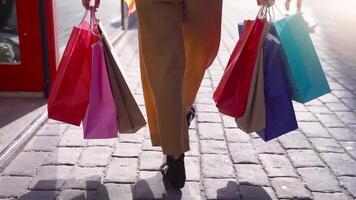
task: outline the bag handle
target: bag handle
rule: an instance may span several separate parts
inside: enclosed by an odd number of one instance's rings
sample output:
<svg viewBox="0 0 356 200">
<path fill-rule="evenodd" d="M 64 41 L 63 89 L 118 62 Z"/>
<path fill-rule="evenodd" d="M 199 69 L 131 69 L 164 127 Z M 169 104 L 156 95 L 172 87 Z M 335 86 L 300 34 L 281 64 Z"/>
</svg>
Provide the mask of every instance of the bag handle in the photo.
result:
<svg viewBox="0 0 356 200">
<path fill-rule="evenodd" d="M 80 23 L 81 25 L 84 22 L 88 15 L 88 13 L 90 13 L 89 28 L 89 30 L 95 34 L 98 34 L 98 28 L 97 30 L 98 22 L 98 21 L 95 14 L 96 10 L 97 9 L 92 6 L 90 6 L 85 12 L 83 17 Z"/>
</svg>

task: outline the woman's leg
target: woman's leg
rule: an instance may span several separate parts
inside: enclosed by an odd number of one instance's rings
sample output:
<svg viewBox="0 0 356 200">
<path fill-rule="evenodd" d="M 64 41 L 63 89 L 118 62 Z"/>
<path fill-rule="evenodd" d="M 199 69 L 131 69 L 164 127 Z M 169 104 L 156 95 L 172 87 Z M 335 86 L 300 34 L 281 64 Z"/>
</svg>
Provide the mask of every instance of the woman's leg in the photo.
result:
<svg viewBox="0 0 356 200">
<path fill-rule="evenodd" d="M 174 157 L 177 157 L 189 150 L 189 146 L 188 129 L 187 125 L 183 99 L 183 80 L 185 68 L 185 57 L 183 36 L 182 32 L 183 10 L 183 0 L 136 0 L 139 25 L 139 35 L 141 66 L 142 82 L 147 110 L 148 120 L 153 146 L 161 146 L 164 154 Z"/>
<path fill-rule="evenodd" d="M 301 12 L 302 6 L 302 0 L 297 0 L 297 12 Z"/>
<path fill-rule="evenodd" d="M 198 91 L 206 70 L 213 62 L 217 54 L 220 43 L 221 30 L 222 0 L 184 0 L 184 12 L 183 33 L 185 50 L 186 66 L 184 78 L 184 101 L 185 109 L 187 112 L 194 102 Z"/>
<path fill-rule="evenodd" d="M 285 8 L 288 12 L 290 9 L 290 4 L 291 0 L 286 0 L 285 3 Z"/>
</svg>

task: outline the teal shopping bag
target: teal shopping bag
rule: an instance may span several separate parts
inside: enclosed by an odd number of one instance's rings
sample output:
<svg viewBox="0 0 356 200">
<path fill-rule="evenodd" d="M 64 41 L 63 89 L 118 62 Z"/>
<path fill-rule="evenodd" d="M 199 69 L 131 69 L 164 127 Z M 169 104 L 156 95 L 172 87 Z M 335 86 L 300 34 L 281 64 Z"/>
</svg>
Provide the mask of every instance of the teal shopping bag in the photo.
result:
<svg viewBox="0 0 356 200">
<path fill-rule="evenodd" d="M 305 103 L 328 93 L 331 91 L 317 54 L 309 34 L 308 26 L 301 13 L 297 13 L 276 22 L 274 25 L 281 43 L 285 55 L 284 57 L 287 63 L 287 72 L 289 83 L 291 87 L 293 100 L 301 103 Z"/>
</svg>

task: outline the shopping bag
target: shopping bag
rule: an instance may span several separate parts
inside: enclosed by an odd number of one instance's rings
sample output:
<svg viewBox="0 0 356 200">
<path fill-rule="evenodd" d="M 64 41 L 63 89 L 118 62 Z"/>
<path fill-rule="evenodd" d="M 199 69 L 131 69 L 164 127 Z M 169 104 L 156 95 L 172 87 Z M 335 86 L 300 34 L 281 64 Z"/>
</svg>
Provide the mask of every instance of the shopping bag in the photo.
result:
<svg viewBox="0 0 356 200">
<path fill-rule="evenodd" d="M 252 77 L 256 64 L 259 46 L 260 47 L 264 28 L 268 22 L 264 19 L 257 18 L 255 21 L 245 21 L 245 28 L 229 60 L 228 65 L 218 86 L 214 93 L 213 97 L 220 112 L 235 118 L 241 118 L 244 114 L 246 109 L 249 93 Z"/>
<path fill-rule="evenodd" d="M 84 117 L 87 107 L 89 99 L 89 92 L 91 76 L 92 54 L 92 44 L 98 41 L 98 35 L 95 34 L 93 30 L 93 20 L 91 15 L 90 23 L 85 21 L 86 13 L 81 23 L 79 26 L 75 26 L 72 31 L 68 42 L 58 68 L 57 74 L 52 86 L 48 101 L 48 114 L 49 118 L 75 125 L 79 125 Z"/>
<path fill-rule="evenodd" d="M 105 58 L 107 66 L 108 73 L 117 111 L 117 121 L 119 128 L 119 133 L 133 133 L 137 131 L 146 125 L 146 122 L 127 84 L 121 71 L 120 70 L 116 52 L 109 41 L 107 35 L 104 30 L 102 25 L 99 24 L 100 31 L 103 39 L 104 44 Z"/>
<path fill-rule="evenodd" d="M 297 13 L 278 21 L 274 24 L 283 48 L 285 54 L 285 58 L 288 63 L 287 70 L 288 79 L 292 89 L 292 99 L 301 103 L 305 103 L 309 101 L 331 92 L 330 88 L 324 73 L 317 54 L 314 47 L 308 31 L 308 26 L 303 18 L 301 13 Z"/>
<path fill-rule="evenodd" d="M 264 39 L 269 29 L 269 25 L 267 23 L 263 32 L 261 45 L 258 50 L 258 55 L 254 72 L 252 78 L 249 93 L 248 100 L 245 113 L 242 117 L 236 120 L 238 127 L 242 130 L 247 133 L 252 133 L 264 129 L 266 125 L 265 111 L 264 78 L 263 55 L 263 50 L 262 46 L 264 42 Z M 242 33 L 243 27 L 242 29 L 243 24 L 241 23 L 239 26 L 239 33 Z"/>
<path fill-rule="evenodd" d="M 89 102 L 86 114 L 84 120 L 83 119 L 84 137 L 86 139 L 101 139 L 114 138 L 118 136 L 117 115 L 115 104 L 111 90 L 110 84 L 107 72 L 104 54 L 104 51 L 102 42 L 98 42 L 92 45 L 93 50 L 92 63 L 92 71 L 93 73 L 91 82 Z"/>
<path fill-rule="evenodd" d="M 298 128 L 297 122 L 292 102 L 291 95 L 291 90 L 288 83 L 286 72 L 285 73 L 286 65 L 283 59 L 283 55 L 280 43 L 278 39 L 274 36 L 272 34 L 268 34 L 264 44 L 264 87 L 266 114 L 266 128 L 257 132 L 258 134 L 263 140 L 268 141 L 294 130 Z"/>
</svg>

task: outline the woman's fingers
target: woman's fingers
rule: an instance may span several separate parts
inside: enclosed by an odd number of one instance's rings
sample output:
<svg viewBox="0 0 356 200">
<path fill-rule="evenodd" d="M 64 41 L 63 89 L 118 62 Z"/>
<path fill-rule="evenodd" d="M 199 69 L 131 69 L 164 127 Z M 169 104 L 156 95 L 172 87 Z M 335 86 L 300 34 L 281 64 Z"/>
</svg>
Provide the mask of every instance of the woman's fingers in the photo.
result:
<svg viewBox="0 0 356 200">
<path fill-rule="evenodd" d="M 90 5 L 90 0 L 82 0 L 82 4 L 85 9 L 88 9 Z"/>
<path fill-rule="evenodd" d="M 268 6 L 273 6 L 275 2 L 275 0 L 257 0 L 257 4 L 260 5 L 267 6 L 270 7 Z"/>
<path fill-rule="evenodd" d="M 95 9 L 99 8 L 100 4 L 100 0 L 95 0 L 95 3 L 94 8 L 97 8 Z"/>
</svg>

